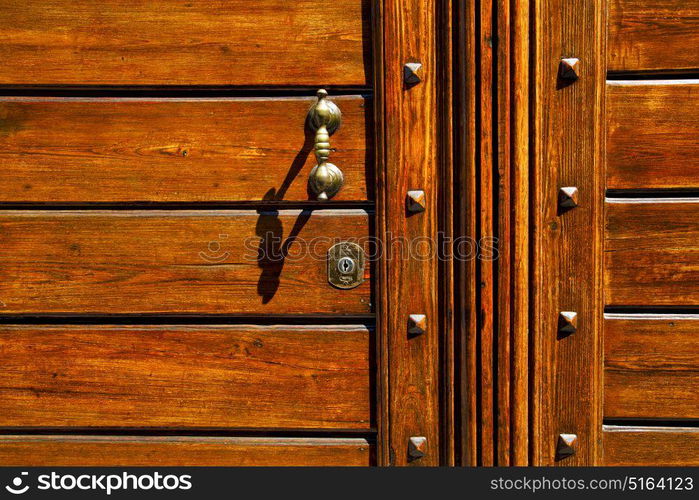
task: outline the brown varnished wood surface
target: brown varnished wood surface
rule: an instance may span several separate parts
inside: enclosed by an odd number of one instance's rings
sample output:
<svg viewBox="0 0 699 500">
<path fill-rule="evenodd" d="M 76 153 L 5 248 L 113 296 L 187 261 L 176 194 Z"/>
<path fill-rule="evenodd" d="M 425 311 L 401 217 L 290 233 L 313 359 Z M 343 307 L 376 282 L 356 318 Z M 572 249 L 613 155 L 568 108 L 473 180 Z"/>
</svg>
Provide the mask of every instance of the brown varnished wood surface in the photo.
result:
<svg viewBox="0 0 699 500">
<path fill-rule="evenodd" d="M 162 314 L 366 314 L 372 311 L 371 299 L 370 266 L 365 267 L 366 282 L 351 290 L 338 290 L 327 282 L 327 250 L 334 241 L 366 239 L 370 232 L 370 214 L 361 210 L 290 210 L 261 212 L 228 210 L 208 211 L 67 211 L 0 211 L 0 232 L 3 242 L 0 252 L 0 311 L 5 314 Z"/>
<path fill-rule="evenodd" d="M 699 348 L 699 317 L 678 315 L 674 316 L 666 315 L 653 316 L 643 315 L 626 316 L 612 315 L 605 318 L 605 361 L 604 412 L 605 418 L 618 419 L 699 419 Z"/>
<path fill-rule="evenodd" d="M 480 233 L 478 237 L 481 244 L 492 246 L 495 239 L 496 214 L 493 209 L 497 202 L 495 198 L 494 186 L 496 182 L 494 164 L 496 163 L 494 145 L 497 126 L 494 122 L 493 81 L 493 60 L 497 57 L 489 40 L 493 39 L 496 21 L 493 17 L 493 9 L 489 2 L 480 2 L 478 15 L 480 20 L 480 25 L 478 62 L 480 78 L 478 95 L 480 112 L 479 121 L 480 128 L 479 133 L 479 202 L 478 221 Z M 478 381 L 480 448 L 480 466 L 493 466 L 496 462 L 495 436 L 498 432 L 495 403 L 496 393 L 496 376 L 494 372 L 497 346 L 495 337 L 499 320 L 495 293 L 497 277 L 496 266 L 492 255 L 485 256 L 484 248 L 480 248 L 482 255 L 477 260 L 479 282 L 478 290 L 480 295 L 479 300 L 478 354 L 479 360 Z"/>
<path fill-rule="evenodd" d="M 645 71 L 659 72 L 665 70 L 691 71 L 699 69 L 699 51 L 695 50 L 699 43 L 699 0 L 608 0 L 608 63 L 610 71 L 640 72 Z"/>
<path fill-rule="evenodd" d="M 612 306 L 699 306 L 699 199 L 658 199 L 618 199 L 606 204 L 605 267 L 605 305 Z"/>
<path fill-rule="evenodd" d="M 226 0 L 193 0 L 186 2 L 170 0 L 106 0 L 98 2 L 74 2 L 66 0 L 7 0 L 0 13 L 0 56 L 4 62 L 0 75 L 0 84 L 17 85 L 190 85 L 288 86 L 366 85 L 371 81 L 370 62 L 370 0 L 342 0 L 330 2 L 315 0 Z"/>
<path fill-rule="evenodd" d="M 369 429 L 371 425 L 371 398 L 370 335 L 366 328 L 359 326 L 56 326 L 1 325 L 0 330 L 3 382 L 0 401 L 0 426 L 7 428 L 42 427 L 118 427 L 302 429 Z"/>
<path fill-rule="evenodd" d="M 0 463 L 6 466 L 144 466 L 148 467 L 161 466 L 367 466 L 373 464 L 372 447 L 364 438 L 303 438 L 221 437 L 140 437 L 96 436 L 63 436 L 59 435 L 33 436 L 7 435 L 0 438 Z"/>
<path fill-rule="evenodd" d="M 607 87 L 607 189 L 619 189 L 699 188 L 699 98 L 699 80 L 666 80 L 662 81 L 609 81 Z"/>
<path fill-rule="evenodd" d="M 454 134 L 455 222 L 455 238 L 472 237 L 477 234 L 476 181 L 477 160 L 476 103 L 477 66 L 476 61 L 477 16 L 475 2 L 456 0 L 456 11 L 461 14 L 455 17 L 457 36 L 455 40 L 454 110 L 456 127 L 462 130 Z M 477 383 L 477 327 L 479 314 L 477 308 L 478 288 L 476 284 L 476 259 L 461 258 L 454 261 L 455 277 L 456 356 L 455 366 L 458 383 L 456 387 L 457 407 L 456 448 L 458 465 L 476 466 L 479 461 Z"/>
<path fill-rule="evenodd" d="M 158 202 L 297 201 L 312 199 L 307 188 L 309 173 L 316 163 L 313 151 L 313 133 L 305 126 L 307 113 L 316 97 L 280 98 L 72 98 L 0 97 L 0 184 L 3 188 L 0 200 L 6 202 L 49 203 L 127 202 L 138 201 Z M 345 177 L 345 186 L 332 201 L 373 199 L 373 165 L 371 131 L 371 100 L 358 96 L 332 96 L 343 113 L 342 127 L 330 138 L 334 149 L 331 160 L 341 168 Z"/>
<path fill-rule="evenodd" d="M 602 133 L 602 118 L 604 114 L 604 84 L 606 76 L 604 57 L 604 5 L 600 2 L 577 0 L 536 0 L 533 12 L 535 26 L 532 120 L 533 152 L 531 196 L 532 224 L 532 274 L 531 317 L 533 361 L 532 368 L 532 465 L 596 465 L 599 460 L 599 435 L 601 431 L 601 354 L 602 286 L 603 176 L 604 137 Z M 566 87 L 558 79 L 558 67 L 561 57 L 580 58 L 579 79 Z M 555 452 L 558 436 L 564 432 L 578 435 L 575 455 L 556 461 Z M 561 311 L 576 311 L 579 319 L 577 333 L 563 338 L 558 337 L 558 316 Z M 579 191 L 579 206 L 567 212 L 558 211 L 558 190 L 565 186 L 576 186 Z"/>
<path fill-rule="evenodd" d="M 493 107 L 497 114 L 497 157 L 494 165 L 497 199 L 484 189 L 480 190 L 484 201 L 490 200 L 497 223 L 497 259 L 495 263 L 497 286 L 493 291 L 496 298 L 495 309 L 490 313 L 495 315 L 494 341 L 497 348 L 496 398 L 494 411 L 497 418 L 495 446 L 497 466 L 527 465 L 529 460 L 528 376 L 529 298 L 529 178 L 530 142 L 529 125 L 530 17 L 530 3 L 498 0 L 496 6 L 497 50 Z M 483 50 L 490 50 L 489 37 L 484 37 Z M 489 106 L 483 106 L 484 113 L 489 111 Z"/>
<path fill-rule="evenodd" d="M 454 26 L 457 4 L 454 0 L 446 0 L 438 4 L 436 39 L 439 70 L 437 78 L 438 84 L 437 94 L 439 127 L 444 132 L 439 143 L 444 168 L 440 169 L 438 204 L 438 225 L 443 241 L 453 241 L 455 208 L 454 203 L 454 172 L 452 167 L 454 160 L 454 71 Z M 444 258 L 439 261 L 439 329 L 443 338 L 440 353 L 441 394 L 440 399 L 440 431 L 442 436 L 440 464 L 446 466 L 455 466 L 456 457 L 456 405 L 455 366 L 454 269 L 452 260 Z"/>
<path fill-rule="evenodd" d="M 531 183 L 530 164 L 532 154 L 530 146 L 530 76 L 532 23 L 530 17 L 532 8 L 529 2 L 512 2 L 511 23 L 511 77 L 510 91 L 511 113 L 510 117 L 511 139 L 509 206 L 512 217 L 509 225 L 511 278 L 509 292 L 511 303 L 509 328 L 511 365 L 509 398 L 511 406 L 510 427 L 511 448 L 509 465 L 520 466 L 529 465 L 530 440 L 529 436 L 530 414 L 530 347 L 530 300 L 529 296 L 530 282 L 530 200 L 532 196 L 527 188 Z M 503 209 L 501 217 L 508 217 Z"/>
<path fill-rule="evenodd" d="M 438 239 L 438 198 L 440 167 L 437 102 L 438 82 L 436 43 L 436 18 L 438 3 L 432 0 L 386 0 L 383 5 L 384 23 L 382 28 L 384 44 L 383 98 L 384 128 L 384 197 L 380 219 L 380 234 L 384 237 L 436 243 Z M 390 454 L 394 465 L 433 466 L 440 464 L 439 405 L 439 351 L 441 343 L 438 314 L 438 259 L 402 258 L 399 245 L 394 245 L 386 259 L 384 275 L 386 289 L 382 311 L 388 343 L 389 363 L 388 369 L 390 434 L 389 439 Z M 404 86 L 402 72 L 395 70 L 411 59 L 422 62 L 422 83 L 411 87 Z M 407 191 L 424 189 L 426 211 L 409 215 L 406 210 Z M 409 314 L 425 314 L 428 322 L 425 334 L 412 338 L 407 335 L 407 322 Z M 408 461 L 408 443 L 411 436 L 427 437 L 426 455 L 418 460 Z"/>
<path fill-rule="evenodd" d="M 641 427 L 605 426 L 603 434 L 604 460 L 603 465 L 612 466 L 699 466 L 699 429 L 695 428 L 669 427 Z"/>
</svg>

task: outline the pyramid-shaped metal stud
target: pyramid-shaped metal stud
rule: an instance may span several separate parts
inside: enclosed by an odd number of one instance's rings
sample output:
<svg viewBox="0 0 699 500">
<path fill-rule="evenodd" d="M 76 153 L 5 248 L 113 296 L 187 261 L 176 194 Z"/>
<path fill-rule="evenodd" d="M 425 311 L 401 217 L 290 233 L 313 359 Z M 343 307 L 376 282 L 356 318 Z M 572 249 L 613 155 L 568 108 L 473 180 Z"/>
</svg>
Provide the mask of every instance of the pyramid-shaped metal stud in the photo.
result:
<svg viewBox="0 0 699 500">
<path fill-rule="evenodd" d="M 417 460 L 425 456 L 426 452 L 427 444 L 427 438 L 422 436 L 413 436 L 409 438 L 408 449 L 408 455 L 409 461 Z"/>
<path fill-rule="evenodd" d="M 559 78 L 567 82 L 572 82 L 576 81 L 579 77 L 578 71 L 579 71 L 580 62 L 578 58 L 564 58 L 560 60 L 559 69 Z"/>
<path fill-rule="evenodd" d="M 577 330 L 577 313 L 572 311 L 563 311 L 559 313 L 558 324 L 558 332 L 563 336 L 567 336 L 573 333 Z"/>
<path fill-rule="evenodd" d="M 559 434 L 558 439 L 556 450 L 556 460 L 561 460 L 570 456 L 574 455 L 576 451 L 575 447 L 577 443 L 577 434 Z"/>
<path fill-rule="evenodd" d="M 574 208 L 578 206 L 578 191 L 577 187 L 570 186 L 560 188 L 558 195 L 558 205 L 561 210 L 568 210 Z"/>
<path fill-rule="evenodd" d="M 411 213 L 415 213 L 424 212 L 426 208 L 425 192 L 422 190 L 410 190 L 407 194 L 407 210 Z"/>
<path fill-rule="evenodd" d="M 408 334 L 411 336 L 417 336 L 421 335 L 425 333 L 427 328 L 427 322 L 426 315 L 422 314 L 410 314 L 408 321 Z"/>
<path fill-rule="evenodd" d="M 417 62 L 406 63 L 403 67 L 403 75 L 404 83 L 408 86 L 414 86 L 422 81 L 422 64 Z"/>
</svg>

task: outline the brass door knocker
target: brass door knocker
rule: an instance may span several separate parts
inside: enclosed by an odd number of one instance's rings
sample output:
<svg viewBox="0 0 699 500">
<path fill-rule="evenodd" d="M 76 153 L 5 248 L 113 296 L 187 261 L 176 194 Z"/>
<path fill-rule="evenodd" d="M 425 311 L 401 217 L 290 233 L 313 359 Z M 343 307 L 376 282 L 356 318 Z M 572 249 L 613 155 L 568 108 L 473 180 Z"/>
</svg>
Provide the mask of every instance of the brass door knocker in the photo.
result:
<svg viewBox="0 0 699 500">
<path fill-rule="evenodd" d="M 326 90 L 320 89 L 317 93 L 318 100 L 309 111 L 308 118 L 308 125 L 316 132 L 315 139 L 315 153 L 317 164 L 312 170 L 309 177 L 309 188 L 319 201 L 324 201 L 330 199 L 340 190 L 344 182 L 343 172 L 335 165 L 327 161 L 332 151 L 330 143 L 330 137 L 339 127 L 341 123 L 341 112 L 337 105 L 327 98 L 328 94 Z"/>
</svg>

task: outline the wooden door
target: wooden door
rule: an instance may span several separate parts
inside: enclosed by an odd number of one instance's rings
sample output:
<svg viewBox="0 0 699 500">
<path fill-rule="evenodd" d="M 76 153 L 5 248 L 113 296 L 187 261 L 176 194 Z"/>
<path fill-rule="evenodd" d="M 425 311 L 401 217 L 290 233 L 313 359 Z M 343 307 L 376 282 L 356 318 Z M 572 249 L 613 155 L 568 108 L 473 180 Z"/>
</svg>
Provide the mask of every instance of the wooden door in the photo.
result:
<svg viewBox="0 0 699 500">
<path fill-rule="evenodd" d="M 456 262 L 457 380 L 457 462 L 466 465 L 697 465 L 699 454 L 699 248 L 696 243 L 699 232 L 699 51 L 699 3 L 693 0 L 550 0 L 522 1 L 494 0 L 483 2 L 457 2 L 454 95 L 457 128 L 454 160 L 457 185 L 456 236 L 495 241 L 498 258 Z"/>
<path fill-rule="evenodd" d="M 699 452 L 699 344 L 697 314 L 699 303 L 699 268 L 697 238 L 699 231 L 699 164 L 696 156 L 699 133 L 699 59 L 696 48 L 699 43 L 699 3 L 695 1 L 651 0 L 610 0 L 606 2 L 563 2 L 548 0 L 537 3 L 535 69 L 533 223 L 534 238 L 533 327 L 533 463 L 571 465 L 698 465 Z"/>
<path fill-rule="evenodd" d="M 436 259 L 403 258 L 400 248 L 386 245 L 387 237 L 436 242 L 440 221 L 436 206 L 443 172 L 437 157 L 439 68 L 436 45 L 437 3 L 412 0 L 191 1 L 7 1 L 0 8 L 0 155 L 2 159 L 0 207 L 0 344 L 3 383 L 0 413 L 0 465 L 436 465 L 442 461 L 439 426 L 439 324 Z M 343 186 L 335 194 L 319 174 L 317 183 L 308 181 L 327 158 L 343 172 Z M 309 119 L 309 110 L 331 102 L 341 111 L 341 128 L 333 131 L 326 115 Z M 348 263 L 347 281 L 333 281 L 342 256 Z M 332 247 L 349 243 L 361 248 L 339 254 Z"/>
</svg>

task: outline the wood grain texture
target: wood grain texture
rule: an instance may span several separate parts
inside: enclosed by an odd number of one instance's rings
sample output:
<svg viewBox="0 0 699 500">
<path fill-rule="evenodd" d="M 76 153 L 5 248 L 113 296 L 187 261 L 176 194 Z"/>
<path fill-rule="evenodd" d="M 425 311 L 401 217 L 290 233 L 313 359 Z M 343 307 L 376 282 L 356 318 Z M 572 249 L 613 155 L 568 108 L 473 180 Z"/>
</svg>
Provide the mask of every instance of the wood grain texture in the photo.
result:
<svg viewBox="0 0 699 500">
<path fill-rule="evenodd" d="M 531 302 L 533 366 L 532 381 L 532 465 L 596 465 L 599 460 L 599 438 L 602 420 L 601 384 L 602 254 L 604 162 L 604 137 L 602 131 L 606 71 L 604 59 L 604 3 L 581 0 L 536 0 L 534 4 L 535 29 L 532 113 L 533 155 L 531 196 L 532 224 L 532 289 Z M 578 81 L 566 85 L 558 79 L 558 66 L 562 57 L 576 57 L 581 61 Z M 576 311 L 579 319 L 578 332 L 565 338 L 557 338 L 559 311 Z M 556 462 L 555 453 L 558 434 L 575 433 L 578 437 L 575 455 Z M 576 186 L 580 194 L 580 206 L 564 213 L 558 210 L 558 190 L 565 186 Z"/>
<path fill-rule="evenodd" d="M 645 71 L 660 72 L 666 70 L 686 71 L 699 69 L 699 51 L 695 50 L 699 43 L 699 0 L 608 0 L 608 67 L 610 71 L 640 72 Z"/>
<path fill-rule="evenodd" d="M 603 465 L 610 466 L 652 466 L 656 467 L 671 466 L 699 466 L 699 429 L 693 428 L 663 427 L 627 427 L 605 426 L 603 434 L 604 460 Z"/>
<path fill-rule="evenodd" d="M 437 101 L 437 78 L 436 27 L 437 3 L 433 0 L 386 0 L 383 6 L 384 67 L 383 72 L 384 139 L 383 180 L 386 187 L 379 220 L 381 237 L 436 243 L 438 239 L 438 197 L 440 170 Z M 389 407 L 390 429 L 389 444 L 393 465 L 432 466 L 440 464 L 439 388 L 440 346 L 438 295 L 438 258 L 402 258 L 399 246 L 394 245 L 385 262 L 382 313 L 388 341 L 390 402 Z M 421 61 L 423 69 L 422 82 L 412 87 L 405 86 L 400 68 L 409 60 Z M 425 314 L 429 320 L 426 334 L 409 338 L 406 329 L 408 314 Z M 411 189 L 424 189 L 426 211 L 414 214 L 406 213 L 406 194 Z M 411 436 L 427 437 L 426 455 L 418 460 L 408 461 L 408 443 Z"/>
<path fill-rule="evenodd" d="M 170 0 L 108 0 L 97 2 L 73 2 L 66 0 L 5 0 L 0 12 L 0 56 L 4 62 L 0 75 L 0 85 L 234 85 L 243 86 L 266 85 L 367 85 L 370 81 L 369 0 L 342 0 L 331 2 L 315 0 L 257 0 L 192 0 L 185 2 Z"/>
<path fill-rule="evenodd" d="M 439 126 L 443 132 L 439 143 L 443 164 L 448 167 L 440 170 L 438 201 L 438 223 L 442 241 L 447 242 L 454 241 L 454 177 L 453 162 L 455 121 L 454 110 L 454 29 L 456 1 L 446 0 L 439 3 L 436 15 L 436 39 L 438 59 L 437 94 Z M 443 340 L 440 355 L 441 392 L 440 397 L 441 408 L 440 425 L 442 437 L 440 465 L 453 467 L 456 463 L 456 457 L 455 366 L 454 267 L 452 258 L 442 258 L 439 263 L 439 328 Z"/>
<path fill-rule="evenodd" d="M 370 215 L 362 210 L 292 210 L 259 212 L 227 210 L 213 211 L 56 211 L 0 211 L 0 311 L 5 314 L 140 314 L 366 314 L 372 312 L 370 266 L 365 269 L 366 282 L 351 290 L 338 290 L 327 282 L 327 250 L 334 242 L 350 240 L 367 242 Z"/>
<path fill-rule="evenodd" d="M 455 41 L 454 113 L 457 130 L 454 140 L 455 214 L 455 238 L 468 238 L 478 234 L 478 207 L 477 168 L 479 164 L 477 152 L 479 137 L 477 129 L 478 112 L 476 87 L 478 82 L 477 41 L 479 34 L 476 3 L 463 0 L 458 0 L 456 9 L 457 37 Z M 479 285 L 477 281 L 477 259 L 460 258 L 454 259 L 455 277 L 455 311 L 457 335 L 456 343 L 457 361 L 456 365 L 458 409 L 457 444 L 458 466 L 476 466 L 480 462 L 478 421 L 479 415 L 478 389 L 479 379 L 477 372 L 478 354 L 477 346 L 479 313 L 478 307 Z"/>
<path fill-rule="evenodd" d="M 0 438 L 0 462 L 5 466 L 79 467 L 116 466 L 121 467 L 208 466 L 372 466 L 372 447 L 364 438 L 335 439 L 321 438 L 195 437 L 64 436 L 59 435 L 33 436 L 5 435 Z"/>
<path fill-rule="evenodd" d="M 0 184 L 3 188 L 0 200 L 6 202 L 63 203 L 116 202 L 229 202 L 271 200 L 304 201 L 310 199 L 307 186 L 309 174 L 316 162 L 313 152 L 313 134 L 305 125 L 308 110 L 316 98 L 150 98 L 58 98 L 0 97 Z M 344 171 L 345 186 L 332 201 L 365 200 L 373 198 L 373 159 L 371 155 L 371 101 L 359 96 L 331 96 L 343 113 L 343 124 L 332 137 L 332 161 Z"/>
<path fill-rule="evenodd" d="M 618 199 L 606 204 L 605 265 L 605 304 L 611 306 L 699 306 L 699 199 Z"/>
<path fill-rule="evenodd" d="M 0 428 L 47 427 L 125 427 L 267 429 L 369 429 L 371 425 L 371 398 L 370 335 L 366 328 L 358 326 L 61 326 L 41 326 L 1 325 L 0 330 L 3 384 L 0 390 Z"/>
<path fill-rule="evenodd" d="M 607 86 L 607 189 L 621 189 L 698 188 L 699 184 L 699 88 L 699 80 L 668 80 L 664 81 L 610 81 Z"/>
<path fill-rule="evenodd" d="M 478 53 L 479 78 L 478 85 L 479 133 L 478 178 L 478 223 L 479 233 L 475 237 L 482 243 L 495 241 L 495 207 L 498 201 L 494 198 L 495 174 L 494 166 L 496 163 L 494 147 L 495 137 L 493 90 L 493 60 L 497 57 L 493 49 L 493 44 L 483 43 L 483 40 L 493 40 L 496 21 L 493 17 L 493 9 L 489 2 L 479 2 L 477 14 L 480 26 Z M 495 261 L 482 255 L 477 260 L 479 320 L 477 333 L 478 381 L 479 432 L 480 466 L 492 466 L 496 464 L 495 447 L 497 429 L 495 401 L 497 391 L 494 372 L 498 315 L 496 289 L 497 274 Z M 503 408 L 504 415 L 507 408 Z"/>
<path fill-rule="evenodd" d="M 529 369 L 529 267 L 529 164 L 530 156 L 529 99 L 530 43 L 529 36 L 531 23 L 529 2 L 497 0 L 497 44 L 494 107 L 497 112 L 497 160 L 494 166 L 497 173 L 497 199 L 493 200 L 493 209 L 497 218 L 497 286 L 494 291 L 497 299 L 496 315 L 497 373 L 497 405 L 495 411 L 498 420 L 497 425 L 496 454 L 498 466 L 527 465 L 529 461 L 529 389 L 528 385 Z M 488 50 L 490 44 L 484 43 L 484 50 Z"/>
<path fill-rule="evenodd" d="M 653 316 L 643 315 L 625 316 L 605 316 L 605 365 L 604 412 L 605 418 L 628 419 L 632 418 L 669 420 L 676 419 L 699 419 L 699 321 L 699 317 L 687 315 L 663 315 Z"/>
</svg>

